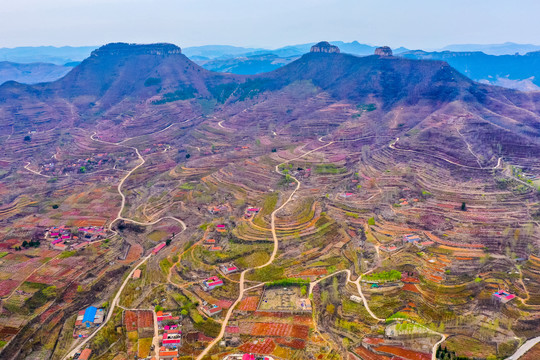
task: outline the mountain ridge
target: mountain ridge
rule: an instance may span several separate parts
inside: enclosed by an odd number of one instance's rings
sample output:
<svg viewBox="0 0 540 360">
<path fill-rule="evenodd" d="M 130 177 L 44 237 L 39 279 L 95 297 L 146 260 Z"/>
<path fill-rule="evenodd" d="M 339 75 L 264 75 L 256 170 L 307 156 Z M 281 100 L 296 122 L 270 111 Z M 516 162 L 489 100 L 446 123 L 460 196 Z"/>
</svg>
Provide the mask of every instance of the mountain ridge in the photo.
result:
<svg viewBox="0 0 540 360">
<path fill-rule="evenodd" d="M 187 58 L 177 46 L 168 44 L 147 45 L 109 44 L 97 50 L 60 80 L 31 86 L 8 82 L 0 87 L 0 127 L 18 132 L 38 126 L 45 130 L 62 125 L 82 127 L 91 129 L 97 126 L 104 131 L 125 136 L 143 128 L 147 131 L 165 126 L 169 117 L 187 119 L 211 113 L 229 113 L 235 109 L 266 109 L 257 116 L 242 112 L 243 116 L 235 116 L 229 123 L 245 130 L 255 126 L 262 126 L 269 111 L 279 114 L 294 97 L 297 106 L 307 106 L 306 114 L 319 112 L 326 102 L 345 105 L 349 108 L 355 104 L 374 104 L 378 110 L 366 115 L 361 122 L 369 131 L 390 136 L 398 136 L 420 125 L 420 133 L 434 130 L 433 114 L 448 111 L 444 118 L 458 114 L 457 108 L 491 129 L 489 133 L 503 130 L 519 136 L 512 140 L 530 144 L 537 143 L 540 136 L 540 93 L 527 94 L 474 82 L 443 61 L 407 59 L 395 56 L 368 56 L 362 57 L 341 53 L 308 53 L 296 60 L 271 72 L 254 75 L 239 75 L 216 73 L 204 69 Z M 302 129 L 308 134 L 318 130 L 317 126 L 306 127 L 304 117 L 291 112 L 282 114 L 276 121 L 282 126 Z M 338 128 L 347 121 L 344 113 L 338 116 L 332 126 Z M 492 150 L 477 149 L 489 159 Z M 210 110 L 202 110 L 208 100 L 212 104 Z M 316 94 L 323 95 L 328 99 L 321 103 Z M 395 119 L 388 118 L 389 114 L 395 114 Z"/>
</svg>

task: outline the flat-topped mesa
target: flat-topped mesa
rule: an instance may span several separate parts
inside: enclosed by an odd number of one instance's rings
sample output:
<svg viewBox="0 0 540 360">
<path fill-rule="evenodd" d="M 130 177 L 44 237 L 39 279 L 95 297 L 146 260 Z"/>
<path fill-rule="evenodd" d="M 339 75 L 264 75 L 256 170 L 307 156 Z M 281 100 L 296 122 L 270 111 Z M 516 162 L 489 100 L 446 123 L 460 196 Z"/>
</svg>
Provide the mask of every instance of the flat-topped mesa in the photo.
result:
<svg viewBox="0 0 540 360">
<path fill-rule="evenodd" d="M 312 46 L 310 50 L 311 53 L 340 53 L 340 49 L 336 46 L 332 45 L 328 42 L 326 41 L 322 41 Z"/>
<path fill-rule="evenodd" d="M 393 56 L 393 53 L 391 48 L 387 46 L 382 46 L 384 47 L 379 47 L 375 49 L 375 55 L 377 55 L 383 57 L 389 57 Z"/>
<path fill-rule="evenodd" d="M 100 47 L 92 52 L 90 56 L 113 55 L 164 55 L 181 54 L 181 48 L 173 44 L 166 43 L 144 44 L 112 43 Z"/>
</svg>

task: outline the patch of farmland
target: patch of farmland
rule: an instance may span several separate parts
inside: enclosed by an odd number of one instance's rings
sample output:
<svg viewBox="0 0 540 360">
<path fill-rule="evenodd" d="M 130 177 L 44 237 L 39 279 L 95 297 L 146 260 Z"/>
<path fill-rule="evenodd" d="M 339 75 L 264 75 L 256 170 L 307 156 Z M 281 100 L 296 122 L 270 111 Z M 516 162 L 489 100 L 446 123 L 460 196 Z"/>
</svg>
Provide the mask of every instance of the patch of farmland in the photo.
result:
<svg viewBox="0 0 540 360">
<path fill-rule="evenodd" d="M 4 297 L 8 295 L 18 286 L 19 282 L 14 280 L 3 280 L 5 281 L 0 281 L 0 297 Z"/>
<path fill-rule="evenodd" d="M 258 306 L 259 298 L 258 296 L 248 296 L 241 301 L 238 307 L 238 310 L 243 311 L 256 311 Z"/>
<path fill-rule="evenodd" d="M 377 351 L 386 353 L 390 354 L 407 359 L 412 360 L 431 360 L 431 354 L 428 354 L 414 351 L 395 346 L 382 345 L 375 348 Z"/>
<path fill-rule="evenodd" d="M 277 338 L 275 341 L 277 344 L 295 349 L 300 350 L 300 349 L 304 349 L 306 345 L 306 342 L 302 340 L 298 339 L 293 339 L 289 340 L 281 338 Z"/>
<path fill-rule="evenodd" d="M 280 323 L 270 323 L 260 322 L 258 323 L 244 323 L 240 325 L 240 333 L 244 334 L 248 334 L 254 336 L 262 336 L 285 337 L 291 337 L 301 339 L 307 339 L 309 332 L 309 326 L 292 324 Z"/>
<path fill-rule="evenodd" d="M 271 339 L 257 340 L 248 342 L 240 346 L 239 349 L 243 352 L 247 353 L 264 354 L 269 354 L 273 352 L 276 346 L 275 342 Z"/>
</svg>

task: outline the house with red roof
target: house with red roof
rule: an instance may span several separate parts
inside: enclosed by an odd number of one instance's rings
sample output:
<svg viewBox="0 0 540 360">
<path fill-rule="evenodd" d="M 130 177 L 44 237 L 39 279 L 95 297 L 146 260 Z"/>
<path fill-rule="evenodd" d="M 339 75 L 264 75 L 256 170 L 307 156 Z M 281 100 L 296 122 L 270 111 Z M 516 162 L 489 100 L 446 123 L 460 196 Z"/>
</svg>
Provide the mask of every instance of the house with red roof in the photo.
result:
<svg viewBox="0 0 540 360">
<path fill-rule="evenodd" d="M 159 244 L 152 250 L 153 255 L 154 254 L 155 255 L 162 249 L 167 245 L 165 244 L 167 243 L 163 242 Z"/>
<path fill-rule="evenodd" d="M 54 243 L 53 247 L 56 251 L 57 250 L 63 251 L 67 249 L 69 247 L 65 244 L 60 242 L 55 244 Z"/>
<path fill-rule="evenodd" d="M 254 207 L 250 207 L 248 208 L 247 208 L 244 215 L 246 219 L 249 218 L 254 215 L 258 213 L 262 209 Z"/>
<path fill-rule="evenodd" d="M 221 264 L 219 268 L 221 272 L 225 275 L 227 275 L 238 271 L 238 269 L 234 264 L 230 263 L 231 264 Z"/>
<path fill-rule="evenodd" d="M 168 349 L 167 347 L 163 346 L 162 346 L 159 351 L 159 357 L 162 359 L 172 359 L 178 356 L 178 349 Z"/>
<path fill-rule="evenodd" d="M 175 349 L 176 348 L 181 347 L 182 342 L 181 333 L 178 331 L 167 331 L 163 334 L 162 341 L 162 345 L 167 348 L 171 349 L 171 348 Z"/>
<path fill-rule="evenodd" d="M 207 316 L 212 317 L 221 313 L 223 309 L 220 306 L 212 304 L 213 305 L 208 304 L 210 305 L 203 306 L 202 309 L 202 310 Z"/>
<path fill-rule="evenodd" d="M 201 285 L 203 289 L 203 290 L 207 291 L 212 290 L 217 287 L 223 286 L 224 284 L 222 280 L 217 276 L 213 276 L 203 281 Z"/>
<path fill-rule="evenodd" d="M 92 350 L 88 348 L 85 348 L 80 354 L 78 358 L 80 360 L 86 360 L 90 359 L 91 353 L 92 355 Z"/>
<path fill-rule="evenodd" d="M 493 294 L 493 298 L 498 301 L 504 304 L 510 301 L 516 297 L 516 295 L 510 293 L 505 291 L 504 291 L 501 290 L 494 293 Z"/>
</svg>

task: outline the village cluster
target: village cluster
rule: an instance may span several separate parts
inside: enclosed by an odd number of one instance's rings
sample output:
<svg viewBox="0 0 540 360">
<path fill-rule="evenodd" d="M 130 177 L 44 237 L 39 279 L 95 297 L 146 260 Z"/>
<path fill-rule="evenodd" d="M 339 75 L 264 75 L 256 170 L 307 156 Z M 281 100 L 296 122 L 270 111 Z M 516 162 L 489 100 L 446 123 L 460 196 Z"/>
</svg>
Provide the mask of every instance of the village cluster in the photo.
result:
<svg viewBox="0 0 540 360">
<path fill-rule="evenodd" d="M 107 230 L 103 227 L 93 226 L 79 227 L 74 229 L 63 225 L 61 226 L 54 226 L 47 229 L 45 233 L 45 239 L 49 240 L 49 244 L 52 249 L 62 251 L 71 249 L 76 250 L 84 247 L 90 243 L 99 240 L 105 239 L 107 235 Z"/>
</svg>

